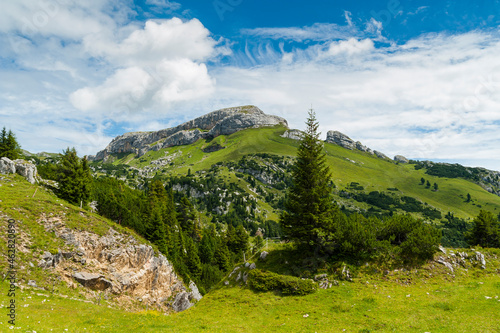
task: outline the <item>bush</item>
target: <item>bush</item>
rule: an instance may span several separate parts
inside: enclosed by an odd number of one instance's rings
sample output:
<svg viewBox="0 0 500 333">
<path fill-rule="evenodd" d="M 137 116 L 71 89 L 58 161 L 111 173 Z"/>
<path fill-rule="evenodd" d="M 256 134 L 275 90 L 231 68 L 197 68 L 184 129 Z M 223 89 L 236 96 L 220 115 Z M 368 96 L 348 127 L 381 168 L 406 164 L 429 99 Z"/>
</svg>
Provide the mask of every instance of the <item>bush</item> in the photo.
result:
<svg viewBox="0 0 500 333">
<path fill-rule="evenodd" d="M 315 284 L 312 280 L 303 280 L 297 277 L 280 275 L 275 273 L 255 269 L 250 271 L 249 276 L 249 284 L 252 289 L 259 291 L 279 291 L 285 295 L 305 295 L 316 291 Z"/>
</svg>

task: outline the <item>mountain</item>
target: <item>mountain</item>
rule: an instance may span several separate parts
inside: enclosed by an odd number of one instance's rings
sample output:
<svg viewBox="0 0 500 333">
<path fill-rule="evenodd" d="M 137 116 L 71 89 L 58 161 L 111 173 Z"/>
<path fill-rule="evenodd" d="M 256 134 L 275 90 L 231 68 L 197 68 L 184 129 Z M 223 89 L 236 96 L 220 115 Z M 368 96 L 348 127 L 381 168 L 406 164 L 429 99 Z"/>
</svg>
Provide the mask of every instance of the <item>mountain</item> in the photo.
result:
<svg viewBox="0 0 500 333">
<path fill-rule="evenodd" d="M 156 151 L 173 146 L 186 145 L 192 144 L 201 139 L 208 139 L 216 137 L 220 135 L 228 135 L 247 128 L 280 125 L 287 126 L 287 121 L 280 117 L 265 114 L 262 110 L 254 106 L 242 106 L 217 110 L 195 119 L 187 122 L 175 127 L 153 132 L 135 132 L 127 133 L 114 139 L 103 151 L 98 152 L 96 156 L 90 156 L 87 158 L 91 161 L 105 160 L 110 154 L 133 153 L 139 157 L 150 151 Z"/>
<path fill-rule="evenodd" d="M 99 152 L 91 165 L 95 175 L 110 175 L 120 178 L 133 187 L 141 188 L 153 177 L 159 178 L 168 183 L 180 194 L 194 197 L 197 208 L 202 210 L 207 218 L 222 218 L 242 204 L 240 218 L 247 221 L 278 220 L 278 215 L 283 206 L 284 191 L 291 183 L 291 166 L 296 155 L 300 131 L 288 129 L 286 119 L 267 115 L 253 105 L 219 110 L 173 128 L 156 132 L 140 133 L 131 133 L 115 138 L 104 151 Z M 428 220 L 439 221 L 449 212 L 460 218 L 473 218 L 482 209 L 491 210 L 496 216 L 500 211 L 500 197 L 494 194 L 498 190 L 493 184 L 499 180 L 497 172 L 484 170 L 478 171 L 466 167 L 462 173 L 448 172 L 451 166 L 411 161 L 399 155 L 393 160 L 382 153 L 371 149 L 339 132 L 329 130 L 325 144 L 327 159 L 333 174 L 334 197 L 338 204 L 348 211 L 380 216 L 395 213 L 409 213 Z M 244 222 L 254 231 L 261 225 Z M 218 204 L 206 206 L 205 202 L 209 199 Z M 463 177 L 469 173 L 476 177 Z M 468 193 L 472 199 L 467 201 Z"/>
</svg>

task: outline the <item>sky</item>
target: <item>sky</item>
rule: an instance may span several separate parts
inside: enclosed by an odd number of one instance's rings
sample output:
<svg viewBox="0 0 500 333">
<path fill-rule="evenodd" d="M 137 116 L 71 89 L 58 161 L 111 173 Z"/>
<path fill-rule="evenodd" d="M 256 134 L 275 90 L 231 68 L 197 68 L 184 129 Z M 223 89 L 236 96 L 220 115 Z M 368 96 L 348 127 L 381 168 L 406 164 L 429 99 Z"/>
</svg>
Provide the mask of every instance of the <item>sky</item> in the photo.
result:
<svg viewBox="0 0 500 333">
<path fill-rule="evenodd" d="M 0 126 L 13 130 L 23 148 L 31 152 L 61 152 L 67 147 L 75 147 L 81 156 L 96 153 L 117 136 L 129 131 L 150 131 L 171 127 L 220 108 L 242 105 L 256 105 L 266 113 L 286 117 L 291 128 L 304 129 L 308 109 L 314 108 L 324 139 L 328 130 L 337 130 L 391 157 L 398 154 L 414 159 L 425 159 L 500 170 L 500 1 L 408 1 L 254 0 L 192 0 L 180 1 L 158 0 L 124 1 L 112 0 L 0 0 Z"/>
</svg>

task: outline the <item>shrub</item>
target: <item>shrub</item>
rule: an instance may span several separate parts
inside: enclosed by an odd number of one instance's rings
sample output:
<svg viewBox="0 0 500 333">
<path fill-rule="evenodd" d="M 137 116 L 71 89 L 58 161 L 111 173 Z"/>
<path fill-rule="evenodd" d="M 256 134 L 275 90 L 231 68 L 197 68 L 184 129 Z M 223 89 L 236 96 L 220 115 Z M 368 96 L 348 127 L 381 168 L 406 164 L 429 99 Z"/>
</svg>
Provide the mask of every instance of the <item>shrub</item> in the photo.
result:
<svg viewBox="0 0 500 333">
<path fill-rule="evenodd" d="M 249 284 L 252 289 L 259 291 L 279 291 L 285 295 L 305 295 L 316 291 L 315 284 L 312 280 L 303 280 L 297 277 L 280 275 L 275 273 L 255 269 L 250 271 L 249 276 Z"/>
</svg>

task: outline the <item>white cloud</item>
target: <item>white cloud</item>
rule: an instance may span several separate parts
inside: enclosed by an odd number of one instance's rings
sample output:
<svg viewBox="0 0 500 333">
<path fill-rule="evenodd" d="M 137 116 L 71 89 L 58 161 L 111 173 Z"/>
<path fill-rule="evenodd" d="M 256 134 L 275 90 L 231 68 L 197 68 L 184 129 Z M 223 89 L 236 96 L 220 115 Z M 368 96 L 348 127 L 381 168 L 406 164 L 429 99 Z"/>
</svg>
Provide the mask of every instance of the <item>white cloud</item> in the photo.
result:
<svg viewBox="0 0 500 333">
<path fill-rule="evenodd" d="M 355 54 L 362 53 L 374 50 L 374 45 L 372 40 L 368 39 L 361 40 L 359 41 L 354 38 L 349 39 L 330 43 L 327 53 L 331 56 L 339 55 L 340 54 L 344 54 L 348 56 L 351 56 Z"/>
<path fill-rule="evenodd" d="M 488 167 L 500 169 L 498 141 L 500 137 L 500 70 L 500 34 L 496 32 L 473 32 L 460 35 L 435 34 L 423 36 L 412 40 L 405 44 L 374 48 L 372 41 L 351 39 L 333 42 L 326 47 L 311 46 L 311 51 L 319 56 L 300 57 L 308 50 L 290 52 L 283 55 L 289 61 L 249 68 L 228 68 L 217 71 L 214 75 L 218 81 L 217 98 L 238 103 L 253 103 L 260 106 L 264 111 L 281 115 L 288 119 L 291 126 L 301 128 L 306 117 L 305 113 L 312 102 L 317 112 L 323 134 L 330 130 L 339 130 L 373 148 L 391 155 L 402 154 L 412 157 L 441 159 L 466 158 L 473 165 L 475 160 L 483 162 L 488 156 L 491 160 Z M 331 51 L 331 57 L 321 57 Z"/>
<path fill-rule="evenodd" d="M 245 29 L 241 30 L 243 34 L 265 38 L 274 39 L 292 40 L 294 41 L 301 42 L 309 40 L 322 41 L 348 38 L 358 34 L 357 28 L 350 25 L 348 26 L 343 26 L 335 24 L 325 23 L 316 23 L 311 26 L 303 27 L 266 28 Z"/>
</svg>

